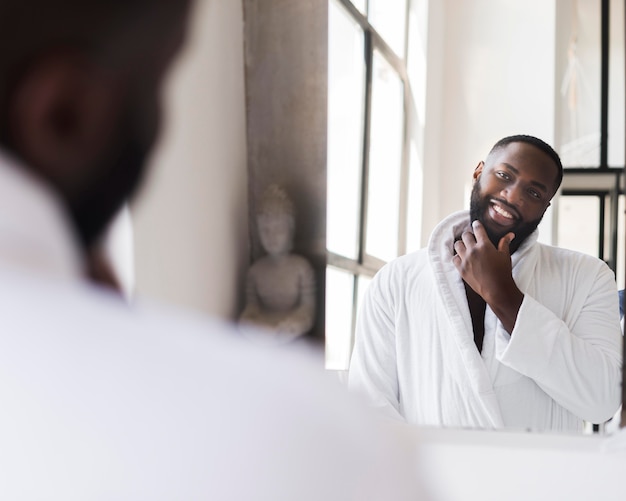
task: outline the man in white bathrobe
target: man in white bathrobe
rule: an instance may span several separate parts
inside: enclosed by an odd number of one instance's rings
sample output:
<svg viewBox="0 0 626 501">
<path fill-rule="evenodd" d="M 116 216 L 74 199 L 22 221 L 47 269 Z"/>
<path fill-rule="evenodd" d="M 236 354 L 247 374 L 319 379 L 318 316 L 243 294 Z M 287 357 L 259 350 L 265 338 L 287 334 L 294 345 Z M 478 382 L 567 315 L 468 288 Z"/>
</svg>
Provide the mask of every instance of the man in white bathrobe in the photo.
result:
<svg viewBox="0 0 626 501">
<path fill-rule="evenodd" d="M 382 428 L 324 374 L 320 362 L 301 352 L 255 349 L 237 338 L 234 329 L 222 322 L 189 313 L 144 305 L 133 308 L 109 287 L 93 285 L 116 282 L 103 262 L 92 260 L 104 229 L 137 185 L 158 128 L 160 84 L 184 37 L 189 1 L 183 0 L 7 0 L 0 2 L 0 319 L 0 499 L 92 500 L 311 500 L 416 499 L 413 465 L 394 432 Z"/>
<path fill-rule="evenodd" d="M 613 273 L 602 260 L 580 253 L 538 243 L 536 228 L 561 183 L 563 171 L 560 159 L 551 147 L 535 137 L 520 135 L 501 139 L 475 169 L 470 211 L 462 211 L 445 218 L 433 231 L 427 248 L 391 261 L 379 271 L 369 288 L 358 319 L 355 345 L 349 373 L 349 387 L 367 394 L 372 402 L 392 415 L 415 424 L 461 427 L 581 431 L 585 422 L 601 423 L 612 417 L 620 404 L 622 349 L 617 289 Z"/>
</svg>

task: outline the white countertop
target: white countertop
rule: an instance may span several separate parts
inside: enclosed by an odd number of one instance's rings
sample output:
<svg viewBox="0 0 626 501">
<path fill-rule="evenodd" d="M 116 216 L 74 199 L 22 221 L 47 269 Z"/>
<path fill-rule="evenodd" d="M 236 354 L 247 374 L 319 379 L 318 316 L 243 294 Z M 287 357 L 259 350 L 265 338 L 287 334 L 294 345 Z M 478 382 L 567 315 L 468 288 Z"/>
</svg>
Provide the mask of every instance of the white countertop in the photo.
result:
<svg viewBox="0 0 626 501">
<path fill-rule="evenodd" d="M 425 428 L 416 428 L 412 431 L 416 441 L 419 459 L 419 475 L 431 496 L 431 501 L 481 500 L 518 501 L 556 500 L 581 501 L 597 500 L 602 501 L 626 501 L 626 428 L 611 435 L 574 435 L 538 433 Z"/>
</svg>

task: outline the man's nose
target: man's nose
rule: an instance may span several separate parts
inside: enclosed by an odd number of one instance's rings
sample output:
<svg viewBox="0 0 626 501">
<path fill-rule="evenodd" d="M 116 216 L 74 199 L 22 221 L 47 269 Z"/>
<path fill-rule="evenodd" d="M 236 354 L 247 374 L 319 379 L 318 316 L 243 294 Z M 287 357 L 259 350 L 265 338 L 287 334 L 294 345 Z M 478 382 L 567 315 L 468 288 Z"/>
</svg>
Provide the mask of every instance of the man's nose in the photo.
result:
<svg viewBox="0 0 626 501">
<path fill-rule="evenodd" d="M 517 183 L 506 186 L 501 192 L 502 197 L 510 204 L 515 207 L 519 207 L 523 205 L 524 201 L 523 194 L 523 187 Z"/>
</svg>

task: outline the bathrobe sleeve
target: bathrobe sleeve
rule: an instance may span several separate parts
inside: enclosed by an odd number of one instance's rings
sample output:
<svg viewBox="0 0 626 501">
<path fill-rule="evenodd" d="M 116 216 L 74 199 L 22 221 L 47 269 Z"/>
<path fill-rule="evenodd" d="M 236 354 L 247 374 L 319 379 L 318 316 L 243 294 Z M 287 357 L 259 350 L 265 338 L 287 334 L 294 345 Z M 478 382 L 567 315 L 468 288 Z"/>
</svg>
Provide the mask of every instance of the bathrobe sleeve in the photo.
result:
<svg viewBox="0 0 626 501">
<path fill-rule="evenodd" d="M 513 331 L 509 336 L 500 325 L 497 335 L 497 357 L 502 363 L 531 378 L 558 403 L 584 420 L 594 423 L 602 423 L 613 416 L 620 404 L 621 392 L 622 338 L 619 321 L 618 296 L 613 273 L 605 264 L 592 265 L 591 278 L 583 280 L 573 280 L 559 298 L 557 290 L 550 292 L 557 297 L 550 309 L 527 293 L 524 298 Z M 559 308 L 563 311 L 559 316 L 553 310 Z"/>
<path fill-rule="evenodd" d="M 354 347 L 349 370 L 349 388 L 364 396 L 371 404 L 380 409 L 388 416 L 395 419 L 404 420 L 400 413 L 399 392 L 397 369 L 393 300 L 389 293 L 387 269 L 382 268 L 369 286 L 358 314 Z"/>
</svg>

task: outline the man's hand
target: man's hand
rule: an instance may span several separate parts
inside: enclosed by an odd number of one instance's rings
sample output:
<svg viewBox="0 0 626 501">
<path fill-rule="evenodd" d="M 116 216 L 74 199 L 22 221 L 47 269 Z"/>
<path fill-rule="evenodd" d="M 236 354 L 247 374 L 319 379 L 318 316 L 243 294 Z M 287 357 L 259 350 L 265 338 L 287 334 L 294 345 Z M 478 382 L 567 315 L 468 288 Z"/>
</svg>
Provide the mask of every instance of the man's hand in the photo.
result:
<svg viewBox="0 0 626 501">
<path fill-rule="evenodd" d="M 462 234 L 462 240 L 455 241 L 454 248 L 457 254 L 453 259 L 454 264 L 465 282 L 489 304 L 490 298 L 500 295 L 499 291 L 504 288 L 509 287 L 512 280 L 512 268 L 509 247 L 510 242 L 514 237 L 513 233 L 506 234 L 500 241 L 497 250 L 488 237 L 485 229 L 480 222 L 474 220 L 473 225 L 474 233 L 467 231 Z"/>
<path fill-rule="evenodd" d="M 519 309 L 523 299 L 523 294 L 517 287 L 512 276 L 512 267 L 509 246 L 515 235 L 510 232 L 500 239 L 497 250 L 489 239 L 485 229 L 479 221 L 472 222 L 474 233 L 467 231 L 462 234 L 462 239 L 455 242 L 454 247 L 456 254 L 453 258 L 453 262 L 465 282 L 484 299 L 498 317 L 508 332 L 512 332 Z"/>
</svg>

